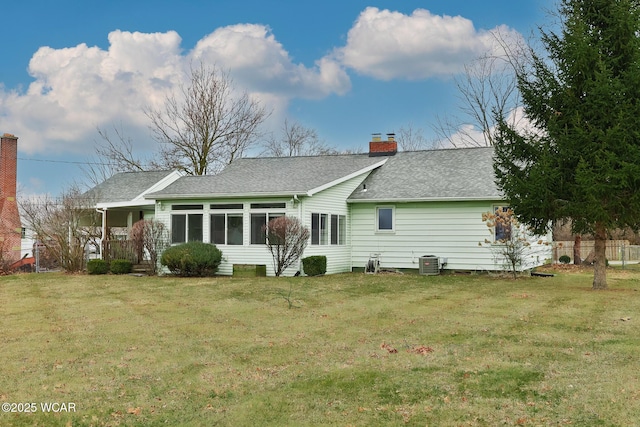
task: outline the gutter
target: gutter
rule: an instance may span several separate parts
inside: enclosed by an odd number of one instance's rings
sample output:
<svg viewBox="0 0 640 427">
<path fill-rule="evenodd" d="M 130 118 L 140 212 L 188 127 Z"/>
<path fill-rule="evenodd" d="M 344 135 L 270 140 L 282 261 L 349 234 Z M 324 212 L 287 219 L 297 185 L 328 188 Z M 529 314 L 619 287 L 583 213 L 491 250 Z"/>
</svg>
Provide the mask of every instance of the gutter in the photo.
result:
<svg viewBox="0 0 640 427">
<path fill-rule="evenodd" d="M 436 197 L 432 198 L 400 198 L 396 199 L 392 198 L 383 198 L 361 199 L 347 199 L 347 203 L 353 204 L 364 203 L 398 203 L 421 202 L 453 202 L 476 201 L 504 201 L 504 198 L 496 197 L 467 197 L 463 198 L 451 197 Z"/>
<path fill-rule="evenodd" d="M 244 193 L 240 194 L 236 193 L 196 194 L 155 194 L 145 195 L 145 199 L 150 200 L 182 200 L 195 199 L 199 200 L 204 199 L 217 199 L 222 198 L 235 199 L 242 198 L 265 197 L 278 197 L 285 198 L 298 197 L 299 195 L 312 196 L 306 191 L 297 191 L 299 192 L 281 193 Z"/>
</svg>

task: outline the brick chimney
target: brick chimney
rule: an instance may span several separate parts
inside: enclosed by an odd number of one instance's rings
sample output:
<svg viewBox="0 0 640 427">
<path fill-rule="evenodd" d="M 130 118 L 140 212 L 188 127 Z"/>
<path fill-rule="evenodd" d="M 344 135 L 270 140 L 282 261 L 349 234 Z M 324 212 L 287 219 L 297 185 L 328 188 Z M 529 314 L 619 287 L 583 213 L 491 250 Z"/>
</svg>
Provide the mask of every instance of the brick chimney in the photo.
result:
<svg viewBox="0 0 640 427">
<path fill-rule="evenodd" d="M 17 142 L 18 138 L 13 135 L 5 133 L 0 139 L 0 250 L 3 254 L 2 261 L 14 261 L 20 259 L 21 249 L 21 223 L 16 198 L 17 174 Z"/>
<path fill-rule="evenodd" d="M 394 156 L 397 152 L 397 143 L 395 140 L 395 133 L 387 133 L 387 141 L 382 141 L 380 133 L 372 134 L 372 139 L 369 144 L 369 157 L 382 156 Z"/>
</svg>

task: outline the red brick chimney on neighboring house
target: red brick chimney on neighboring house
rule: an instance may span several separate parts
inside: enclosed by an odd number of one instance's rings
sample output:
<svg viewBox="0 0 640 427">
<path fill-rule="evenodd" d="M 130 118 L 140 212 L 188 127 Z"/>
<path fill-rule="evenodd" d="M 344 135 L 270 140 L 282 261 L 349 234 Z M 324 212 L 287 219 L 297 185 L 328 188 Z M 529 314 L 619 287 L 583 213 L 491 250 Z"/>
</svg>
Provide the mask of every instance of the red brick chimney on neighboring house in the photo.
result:
<svg viewBox="0 0 640 427">
<path fill-rule="evenodd" d="M 0 140 L 0 250 L 2 254 L 1 260 L 6 263 L 9 263 L 20 259 L 21 251 L 21 224 L 16 197 L 17 175 L 17 142 L 18 138 L 13 135 L 5 133 Z"/>
<path fill-rule="evenodd" d="M 397 154 L 397 143 L 395 140 L 395 134 L 391 133 L 387 134 L 387 141 L 382 141 L 379 133 L 377 133 L 372 135 L 372 139 L 369 144 L 369 157 L 382 156 L 391 156 Z"/>
</svg>

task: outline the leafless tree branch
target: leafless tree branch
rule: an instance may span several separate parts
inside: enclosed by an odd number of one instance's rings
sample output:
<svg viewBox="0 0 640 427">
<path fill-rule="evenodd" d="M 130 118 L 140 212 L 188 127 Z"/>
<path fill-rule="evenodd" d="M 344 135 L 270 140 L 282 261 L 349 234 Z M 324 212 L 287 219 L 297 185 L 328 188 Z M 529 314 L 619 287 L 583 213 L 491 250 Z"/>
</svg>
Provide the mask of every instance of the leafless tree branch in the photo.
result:
<svg viewBox="0 0 640 427">
<path fill-rule="evenodd" d="M 525 66 L 528 50 L 521 40 L 499 32 L 493 32 L 496 51 L 478 58 L 464 67 L 464 73 L 454 79 L 457 88 L 460 105 L 460 116 L 437 117 L 433 128 L 442 144 L 456 147 L 467 146 L 490 146 L 494 144 L 495 116 L 508 117 L 515 121 L 520 119 L 520 115 L 516 113 L 521 104 L 521 100 L 517 85 L 516 71 Z"/>
<path fill-rule="evenodd" d="M 160 109 L 146 109 L 145 113 L 151 122 L 150 128 L 156 141 L 160 142 L 159 165 L 165 168 L 176 168 L 193 175 L 202 175 L 216 172 L 235 159 L 242 156 L 248 147 L 254 144 L 259 134 L 259 127 L 270 114 L 258 101 L 251 99 L 247 92 L 236 95 L 230 75 L 214 67 L 208 68 L 201 64 L 198 68 L 191 68 L 190 86 L 181 86 L 180 98 L 173 95 L 167 98 L 164 107 Z"/>
<path fill-rule="evenodd" d="M 281 132 L 278 136 L 271 136 L 263 145 L 262 156 L 279 157 L 302 156 L 322 155 L 337 154 L 338 152 L 335 148 L 328 146 L 320 141 L 316 131 L 310 128 L 307 128 L 296 122 L 292 123 L 285 119 Z"/>
</svg>

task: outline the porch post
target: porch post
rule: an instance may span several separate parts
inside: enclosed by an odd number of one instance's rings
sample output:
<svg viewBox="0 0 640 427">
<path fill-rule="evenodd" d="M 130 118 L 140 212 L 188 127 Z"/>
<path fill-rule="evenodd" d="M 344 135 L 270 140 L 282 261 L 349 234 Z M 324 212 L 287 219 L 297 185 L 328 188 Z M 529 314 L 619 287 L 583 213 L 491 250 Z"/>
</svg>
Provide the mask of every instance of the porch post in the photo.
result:
<svg viewBox="0 0 640 427">
<path fill-rule="evenodd" d="M 104 255 L 106 248 L 106 242 L 107 233 L 106 235 L 107 219 L 107 208 L 102 209 L 104 210 L 97 210 L 102 213 L 101 214 L 102 219 L 101 230 L 101 245 L 100 258 L 104 260 Z"/>
</svg>

